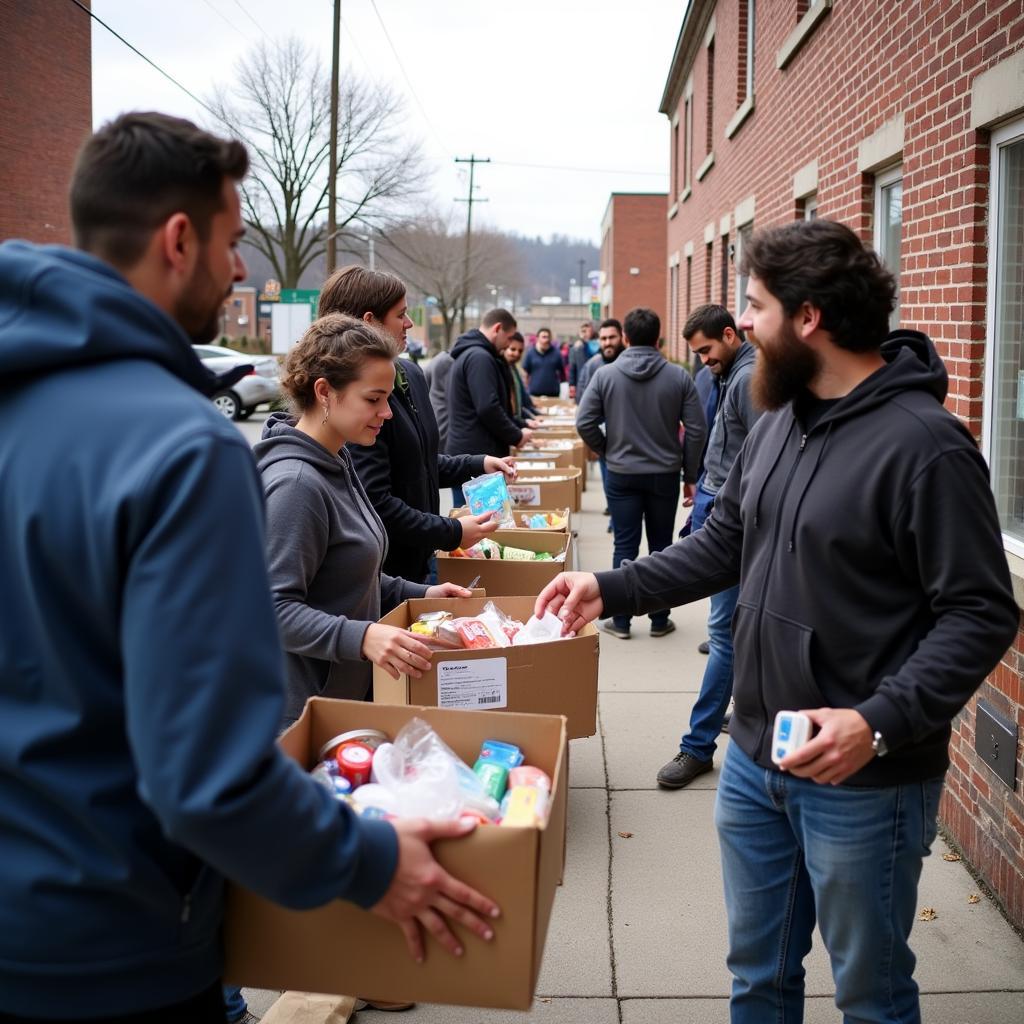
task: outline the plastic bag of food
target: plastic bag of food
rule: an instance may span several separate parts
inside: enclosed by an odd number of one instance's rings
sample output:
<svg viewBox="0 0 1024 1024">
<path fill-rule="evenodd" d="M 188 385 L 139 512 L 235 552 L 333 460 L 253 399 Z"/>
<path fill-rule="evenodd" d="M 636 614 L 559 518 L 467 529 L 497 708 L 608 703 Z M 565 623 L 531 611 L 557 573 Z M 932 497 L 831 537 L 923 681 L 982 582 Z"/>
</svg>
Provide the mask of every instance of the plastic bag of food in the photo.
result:
<svg viewBox="0 0 1024 1024">
<path fill-rule="evenodd" d="M 494 632 L 480 616 L 458 618 L 452 621 L 452 625 L 461 639 L 462 645 L 465 649 L 474 650 L 508 646 L 508 642 L 501 642 L 505 639 L 499 627 Z"/>
<path fill-rule="evenodd" d="M 502 526 L 514 526 L 514 519 L 512 513 L 512 503 L 504 473 L 496 472 L 471 479 L 463 484 L 463 490 L 469 510 L 472 515 L 478 515 L 489 512 L 496 514 Z"/>
<path fill-rule="evenodd" d="M 513 619 L 503 612 L 493 602 L 488 601 L 479 617 L 498 640 L 498 646 L 510 646 L 515 636 L 522 627 L 522 623 Z"/>
<path fill-rule="evenodd" d="M 424 720 L 412 718 L 398 733 L 393 744 L 383 744 L 375 753 L 371 783 L 357 791 L 356 802 L 360 807 L 373 807 L 396 817 L 423 817 L 439 820 L 455 820 L 467 809 L 495 818 L 498 811 L 498 803 L 487 798 L 479 779 Z"/>
<path fill-rule="evenodd" d="M 513 641 L 514 646 L 555 641 L 562 639 L 561 631 L 563 622 L 551 612 L 545 612 L 544 616 L 540 619 L 533 615 L 518 633 Z"/>
</svg>

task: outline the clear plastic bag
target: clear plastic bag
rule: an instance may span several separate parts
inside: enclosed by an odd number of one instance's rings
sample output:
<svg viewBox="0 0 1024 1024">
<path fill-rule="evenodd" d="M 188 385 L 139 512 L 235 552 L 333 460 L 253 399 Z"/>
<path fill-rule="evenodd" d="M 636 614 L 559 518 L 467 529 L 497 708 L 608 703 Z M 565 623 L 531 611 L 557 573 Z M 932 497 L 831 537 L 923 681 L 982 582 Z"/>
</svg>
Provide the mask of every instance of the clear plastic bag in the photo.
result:
<svg viewBox="0 0 1024 1024">
<path fill-rule="evenodd" d="M 546 612 L 540 620 L 533 615 L 513 639 L 514 646 L 555 641 L 562 639 L 562 621 L 551 612 Z"/>
<path fill-rule="evenodd" d="M 374 756 L 371 784 L 356 791 L 355 800 L 361 805 L 377 808 L 397 817 L 422 817 L 438 820 L 456 820 L 467 810 L 477 811 L 489 818 L 497 817 L 498 805 L 486 796 L 478 778 L 425 721 L 413 717 L 398 733 L 393 744 L 382 744 Z"/>
</svg>

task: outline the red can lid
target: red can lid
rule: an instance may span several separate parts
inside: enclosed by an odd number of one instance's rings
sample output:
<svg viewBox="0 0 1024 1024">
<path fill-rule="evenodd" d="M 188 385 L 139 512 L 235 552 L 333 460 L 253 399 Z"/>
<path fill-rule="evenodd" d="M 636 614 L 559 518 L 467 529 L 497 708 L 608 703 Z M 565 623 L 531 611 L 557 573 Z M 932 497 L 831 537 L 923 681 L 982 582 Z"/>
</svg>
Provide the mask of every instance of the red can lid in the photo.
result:
<svg viewBox="0 0 1024 1024">
<path fill-rule="evenodd" d="M 371 764 L 373 756 L 373 750 L 368 746 L 357 741 L 340 746 L 335 754 L 339 767 L 357 770 L 365 768 Z"/>
</svg>

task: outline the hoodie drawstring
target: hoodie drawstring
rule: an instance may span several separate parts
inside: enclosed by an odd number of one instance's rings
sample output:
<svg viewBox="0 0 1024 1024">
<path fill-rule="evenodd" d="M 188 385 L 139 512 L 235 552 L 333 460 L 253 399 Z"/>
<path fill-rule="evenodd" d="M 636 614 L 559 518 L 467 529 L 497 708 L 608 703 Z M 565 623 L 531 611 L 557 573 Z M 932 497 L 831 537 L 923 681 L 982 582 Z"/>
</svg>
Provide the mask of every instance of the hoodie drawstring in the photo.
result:
<svg viewBox="0 0 1024 1024">
<path fill-rule="evenodd" d="M 787 549 L 791 554 L 795 549 L 795 536 L 797 524 L 804 499 L 812 483 L 820 465 L 833 428 L 833 422 L 829 422 L 826 429 L 824 438 L 820 447 L 810 474 L 802 490 L 796 505 L 793 516 L 790 536 Z"/>
</svg>

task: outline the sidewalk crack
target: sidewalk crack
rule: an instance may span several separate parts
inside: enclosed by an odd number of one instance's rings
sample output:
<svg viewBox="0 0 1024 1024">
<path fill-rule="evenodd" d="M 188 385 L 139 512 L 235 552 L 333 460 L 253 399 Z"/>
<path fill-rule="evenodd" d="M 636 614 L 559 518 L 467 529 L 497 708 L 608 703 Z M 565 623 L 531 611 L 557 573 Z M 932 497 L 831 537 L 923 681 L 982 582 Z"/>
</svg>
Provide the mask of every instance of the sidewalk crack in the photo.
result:
<svg viewBox="0 0 1024 1024">
<path fill-rule="evenodd" d="M 611 993 L 616 1002 L 618 1024 L 623 1023 L 623 1012 L 622 1001 L 618 996 L 617 966 L 614 936 L 613 885 L 613 869 L 614 847 L 612 835 L 611 792 L 608 764 L 606 738 L 602 715 L 598 708 L 598 721 L 601 740 L 602 763 L 604 776 L 606 799 L 606 814 L 608 853 L 607 894 L 607 913 L 611 984 Z"/>
</svg>

